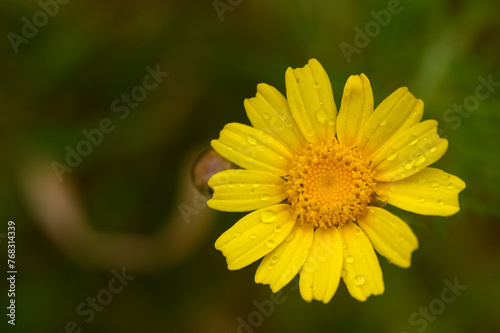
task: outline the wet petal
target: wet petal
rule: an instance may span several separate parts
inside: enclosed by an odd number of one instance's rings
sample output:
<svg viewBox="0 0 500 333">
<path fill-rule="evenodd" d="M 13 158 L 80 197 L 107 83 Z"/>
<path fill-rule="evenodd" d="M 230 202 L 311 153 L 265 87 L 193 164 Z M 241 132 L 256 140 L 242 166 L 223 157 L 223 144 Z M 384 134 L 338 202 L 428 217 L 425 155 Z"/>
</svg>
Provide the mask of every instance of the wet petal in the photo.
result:
<svg viewBox="0 0 500 333">
<path fill-rule="evenodd" d="M 255 98 L 246 99 L 244 103 L 245 109 L 252 126 L 265 132 L 272 136 L 282 143 L 288 150 L 295 153 L 301 150 L 307 141 L 304 138 L 297 125 L 289 108 L 286 98 L 275 88 L 266 84 L 262 83 L 257 86 L 258 91 Z"/>
<path fill-rule="evenodd" d="M 229 229 L 218 238 L 215 244 L 216 249 L 220 250 L 226 258 L 229 270 L 236 270 L 246 266 L 256 261 L 266 255 L 277 247 L 288 235 L 294 226 L 295 221 L 293 221 L 290 206 L 286 204 L 280 204 L 257 210 L 245 216 L 237 222 Z M 275 229 L 280 228 L 278 233 Z"/>
<path fill-rule="evenodd" d="M 401 180 L 414 174 L 438 160 L 446 152 L 448 145 L 448 141 L 439 137 L 437 130 L 438 123 L 434 120 L 426 120 L 414 126 L 395 137 L 384 146 L 373 160 L 372 165 L 375 171 L 374 179 L 385 182 Z"/>
<path fill-rule="evenodd" d="M 284 182 L 282 178 L 272 174 L 264 172 L 238 169 L 232 169 L 220 172 L 211 177 L 208 183 L 214 192 L 213 196 L 207 203 L 210 208 L 223 211 L 240 212 L 249 211 L 280 203 L 287 197 L 283 188 Z"/>
<path fill-rule="evenodd" d="M 423 113 L 423 102 L 412 95 L 405 86 L 398 89 L 381 103 L 370 116 L 365 125 L 361 130 L 361 134 L 358 138 L 358 147 L 363 153 L 367 159 L 371 159 L 386 142 L 399 133 L 416 124 L 420 121 Z"/>
<path fill-rule="evenodd" d="M 367 207 L 367 213 L 358 219 L 358 223 L 361 228 L 367 235 L 376 251 L 385 257 L 391 262 L 398 266 L 406 268 L 410 266 L 411 262 L 411 253 L 418 248 L 418 240 L 408 225 L 401 219 L 384 209 L 377 207 Z"/>
<path fill-rule="evenodd" d="M 262 131 L 249 126 L 237 123 L 228 123 L 221 132 L 218 140 L 211 140 L 212 147 L 223 157 L 242 167 L 250 170 L 265 171 L 281 176 L 287 175 L 287 167 L 288 161 L 292 159 L 292 155 L 281 143 L 271 136 Z"/>
<path fill-rule="evenodd" d="M 323 141 L 334 138 L 335 132 L 335 125 L 337 109 L 334 100 L 331 84 L 327 74 L 319 62 L 315 59 L 311 59 L 305 67 L 295 69 L 289 68 L 286 72 L 286 82 L 287 98 L 291 111 L 298 126 L 305 138 L 310 142 L 317 144 Z"/>
<path fill-rule="evenodd" d="M 352 222 L 348 222 L 344 226 L 340 228 L 340 233 L 345 246 L 344 250 L 343 269 L 342 276 L 348 290 L 352 297 L 360 301 L 365 301 L 371 295 L 378 295 L 384 293 L 384 286 L 382 272 L 376 255 L 370 241 L 362 230 Z"/>
<path fill-rule="evenodd" d="M 334 226 L 327 229 L 319 228 L 315 231 L 311 250 L 301 270 L 299 285 L 301 294 L 304 300 L 310 303 L 313 299 L 328 303 L 331 299 L 337 290 L 339 283 L 341 274 L 342 262 L 342 242 L 338 230 Z"/>
<path fill-rule="evenodd" d="M 392 205 L 408 211 L 424 215 L 430 215 L 447 216 L 452 215 L 460 210 L 458 198 L 458 194 L 467 186 L 460 178 L 438 169 L 428 167 L 408 178 L 395 182 L 379 182 L 376 186 L 375 190 L 380 199 L 386 201 Z"/>
<path fill-rule="evenodd" d="M 361 130 L 364 126 L 369 117 L 373 111 L 374 104 L 372 91 L 370 83 L 367 77 L 363 74 L 359 75 L 354 75 L 349 78 L 345 86 L 340 109 L 337 120 L 337 135 L 339 142 L 349 147 L 357 146 L 357 140 Z"/>
<path fill-rule="evenodd" d="M 312 224 L 297 224 L 284 241 L 270 253 L 264 257 L 257 270 L 255 277 L 255 283 L 269 284 L 273 292 L 277 292 L 292 280 L 297 274 L 304 263 L 310 250 L 314 232 Z"/>
</svg>

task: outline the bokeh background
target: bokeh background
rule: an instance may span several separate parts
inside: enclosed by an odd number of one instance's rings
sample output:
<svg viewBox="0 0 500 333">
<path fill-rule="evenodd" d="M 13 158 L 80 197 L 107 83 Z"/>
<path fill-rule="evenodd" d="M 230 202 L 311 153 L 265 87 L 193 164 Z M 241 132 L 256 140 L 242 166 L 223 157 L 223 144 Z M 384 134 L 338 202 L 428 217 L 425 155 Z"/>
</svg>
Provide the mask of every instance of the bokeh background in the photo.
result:
<svg viewBox="0 0 500 333">
<path fill-rule="evenodd" d="M 499 157 L 500 93 L 500 1 L 442 1 L 418 0 L 349 2 L 284 0 L 156 1 L 67 1 L 56 8 L 53 1 L 3 0 L 0 4 L 0 247 L 2 255 L 0 290 L 2 327 L 18 332 L 190 332 L 500 332 L 500 194 Z M 227 271 L 224 257 L 212 246 L 218 236 L 244 214 L 210 212 L 188 182 L 191 164 L 227 122 L 246 122 L 242 99 L 254 96 L 258 82 L 266 82 L 284 92 L 284 74 L 287 67 L 301 67 L 315 56 L 329 73 L 338 106 L 345 81 L 351 74 L 364 73 L 371 79 L 376 104 L 400 86 L 408 86 L 413 95 L 425 101 L 424 119 L 436 119 L 451 144 L 446 155 L 434 165 L 465 179 L 467 187 L 460 196 L 461 212 L 449 218 L 427 217 L 391 209 L 408 222 L 421 242 L 409 269 L 399 269 L 380 257 L 386 288 L 385 293 L 362 303 L 351 298 L 342 282 L 330 304 L 303 302 L 298 291 L 287 285 L 270 313 L 258 315 L 256 303 L 267 305 L 272 298 L 269 287 L 252 282 L 257 263 L 239 271 Z M 17 246 L 16 327 L 6 326 L 6 223 L 15 220 Z M 103 134 L 100 143 L 58 182 L 52 167 L 54 161 L 65 165 L 68 146 L 74 149 L 86 138 L 82 131 L 98 128 L 104 118 L 110 119 L 114 130 Z M 112 103 L 142 84 L 148 67 L 170 73 L 124 116 L 125 111 L 115 112 Z M 355 29 L 364 30 L 378 12 L 394 5 L 399 10 L 362 45 Z M 438 307 L 446 279 L 468 287 L 452 302 Z M 118 294 L 108 293 L 113 270 L 135 276 Z M 106 304 L 90 318 L 88 300 L 99 296 Z M 479 90 L 488 97 L 475 99 L 481 77 L 495 83 Z M 440 313 L 427 319 L 418 312 L 432 304 Z M 40 26 L 36 32 L 24 27 L 34 16 Z M 340 43 L 358 48 L 346 58 Z M 53 16 L 40 14 L 44 3 Z"/>
</svg>

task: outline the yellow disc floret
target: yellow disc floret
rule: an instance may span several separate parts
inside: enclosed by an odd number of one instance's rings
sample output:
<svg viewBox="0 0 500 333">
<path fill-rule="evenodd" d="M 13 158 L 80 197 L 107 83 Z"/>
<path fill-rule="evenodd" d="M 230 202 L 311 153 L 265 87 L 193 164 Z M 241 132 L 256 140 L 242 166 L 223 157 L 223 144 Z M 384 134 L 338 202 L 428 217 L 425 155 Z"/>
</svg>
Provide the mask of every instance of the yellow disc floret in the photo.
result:
<svg viewBox="0 0 500 333">
<path fill-rule="evenodd" d="M 333 226 L 341 226 L 350 221 L 355 221 L 357 217 L 361 215 L 372 198 L 375 184 L 372 171 L 369 164 L 356 148 L 347 148 L 336 140 L 323 143 L 319 146 L 309 143 L 296 157 L 290 164 L 289 173 L 286 177 L 285 188 L 289 203 L 294 210 L 296 217 L 304 223 L 313 223 L 314 227 L 320 227 L 327 228 Z"/>
</svg>

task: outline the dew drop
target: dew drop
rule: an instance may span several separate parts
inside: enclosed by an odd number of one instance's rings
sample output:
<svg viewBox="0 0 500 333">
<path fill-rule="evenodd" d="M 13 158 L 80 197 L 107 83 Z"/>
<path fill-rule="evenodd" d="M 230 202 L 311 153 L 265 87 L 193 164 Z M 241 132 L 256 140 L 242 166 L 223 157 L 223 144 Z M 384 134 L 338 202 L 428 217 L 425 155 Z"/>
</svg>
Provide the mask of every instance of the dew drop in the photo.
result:
<svg viewBox="0 0 500 333">
<path fill-rule="evenodd" d="M 228 188 L 233 188 L 234 187 L 234 183 L 232 182 L 230 182 L 227 184 Z"/>
<path fill-rule="evenodd" d="M 424 178 L 420 178 L 418 181 L 419 184 L 425 184 L 427 180 Z"/>
<path fill-rule="evenodd" d="M 396 152 L 392 154 L 386 158 L 388 161 L 392 161 L 395 160 L 398 154 L 398 152 Z"/>
<path fill-rule="evenodd" d="M 384 118 L 384 119 L 380 121 L 379 125 L 382 127 L 387 125 L 387 118 Z"/>
<path fill-rule="evenodd" d="M 438 187 L 440 184 L 439 182 L 435 181 L 434 181 L 430 184 L 434 187 Z"/>
<path fill-rule="evenodd" d="M 260 198 L 262 201 L 267 201 L 269 198 L 270 197 L 266 194 L 262 194 Z"/>
<path fill-rule="evenodd" d="M 250 188 L 250 193 L 253 193 L 251 194 L 255 193 L 255 189 L 253 187 L 251 190 Z"/>
<path fill-rule="evenodd" d="M 321 110 L 320 110 L 316 112 L 316 118 L 318 121 L 319 122 L 323 124 L 326 123 L 327 119 L 327 115 L 325 111 Z"/>
<path fill-rule="evenodd" d="M 269 223 L 275 220 L 276 218 L 276 214 L 274 211 L 270 210 L 266 210 L 262 213 L 261 217 L 261 221 L 265 223 Z"/>
<path fill-rule="evenodd" d="M 251 238 L 252 240 L 256 238 L 256 234 L 254 233 L 253 232 L 250 236 L 250 240 Z"/>
<path fill-rule="evenodd" d="M 440 206 L 443 206 L 444 204 L 445 203 L 441 200 L 437 200 L 437 204 Z"/>
<path fill-rule="evenodd" d="M 268 265 L 268 270 L 271 270 L 276 266 L 272 263 Z"/>
<path fill-rule="evenodd" d="M 313 86 L 316 90 L 317 89 L 319 88 L 319 84 L 316 82 L 314 82 Z"/>
<path fill-rule="evenodd" d="M 420 203 L 423 203 L 425 200 L 425 198 L 421 197 L 420 197 L 416 200 Z"/>
<path fill-rule="evenodd" d="M 437 148 L 438 147 L 434 146 L 430 148 L 430 152 L 434 153 L 435 151 L 436 153 Z"/>
<path fill-rule="evenodd" d="M 413 146 L 411 145 L 415 145 L 418 141 L 418 138 L 415 136 L 413 135 L 409 137 L 409 141 L 408 145 Z"/>
<path fill-rule="evenodd" d="M 311 137 L 315 135 L 317 133 L 313 130 L 308 130 L 310 131 L 307 131 L 306 135 L 309 137 Z"/>
<path fill-rule="evenodd" d="M 268 120 L 270 117 L 271 116 L 267 113 L 263 113 L 262 116 L 265 120 Z"/>
<path fill-rule="evenodd" d="M 346 258 L 346 262 L 349 263 L 353 263 L 354 261 L 354 257 L 350 255 L 347 255 Z"/>
<path fill-rule="evenodd" d="M 287 237 L 285 240 L 286 242 L 290 242 L 294 239 L 295 235 L 295 232 L 291 232 Z"/>
<path fill-rule="evenodd" d="M 289 119 L 286 119 L 284 122 L 286 127 L 289 128 L 291 128 L 293 126 L 293 122 Z"/>
<path fill-rule="evenodd" d="M 284 158 L 284 156 L 280 154 L 279 156 L 278 154 L 278 159 L 281 160 L 285 159 Z"/>
<path fill-rule="evenodd" d="M 276 232 L 274 233 L 280 233 L 282 229 L 282 227 L 280 226 L 276 226 L 274 231 Z"/>
<path fill-rule="evenodd" d="M 365 282 L 365 278 L 363 276 L 359 275 L 357 275 L 356 277 L 355 275 L 354 281 L 357 286 L 362 286 Z"/>
<path fill-rule="evenodd" d="M 328 124 L 328 125 L 332 126 L 335 125 L 335 119 L 329 119 Z"/>
<path fill-rule="evenodd" d="M 360 228 L 356 228 L 355 230 L 355 234 L 356 236 L 360 236 L 362 234 L 362 230 Z"/>
<path fill-rule="evenodd" d="M 268 248 L 272 248 L 276 246 L 275 245 L 274 241 L 270 240 L 268 241 L 267 241 L 266 245 Z"/>
<path fill-rule="evenodd" d="M 273 256 L 271 259 L 271 263 L 274 264 L 279 261 L 279 257 L 277 256 Z"/>
<path fill-rule="evenodd" d="M 256 181 L 254 182 L 253 182 L 252 186 L 256 188 L 260 186 L 260 183 Z"/>
<path fill-rule="evenodd" d="M 405 168 L 408 170 L 410 170 L 413 166 L 415 164 L 415 160 L 412 160 L 410 161 L 405 164 Z"/>
<path fill-rule="evenodd" d="M 248 143 L 252 145 L 256 145 L 257 143 L 257 141 L 255 137 L 251 135 L 248 135 L 247 138 Z"/>
<path fill-rule="evenodd" d="M 423 164 L 426 160 L 426 159 L 423 155 L 419 155 L 417 158 L 417 160 L 416 164 L 419 165 Z"/>
<path fill-rule="evenodd" d="M 455 189 L 455 187 L 456 187 L 454 183 L 449 183 L 447 187 L 447 188 L 451 190 Z"/>
</svg>

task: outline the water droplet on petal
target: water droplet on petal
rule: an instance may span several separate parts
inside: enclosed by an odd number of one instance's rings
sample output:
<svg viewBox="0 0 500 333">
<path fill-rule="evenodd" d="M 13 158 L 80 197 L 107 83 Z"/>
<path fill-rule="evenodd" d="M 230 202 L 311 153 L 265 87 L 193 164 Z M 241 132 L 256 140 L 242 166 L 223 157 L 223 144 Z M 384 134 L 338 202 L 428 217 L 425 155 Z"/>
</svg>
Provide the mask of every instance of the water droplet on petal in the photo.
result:
<svg viewBox="0 0 500 333">
<path fill-rule="evenodd" d="M 276 266 L 272 263 L 268 265 L 268 270 L 271 270 Z"/>
<path fill-rule="evenodd" d="M 418 141 L 418 138 L 415 136 L 413 135 L 409 137 L 409 141 L 408 145 L 413 146 L 411 145 L 415 145 Z"/>
<path fill-rule="evenodd" d="M 262 194 L 260 198 L 262 201 L 267 201 L 269 198 L 270 197 L 266 194 Z"/>
<path fill-rule="evenodd" d="M 418 165 L 416 166 L 423 164 L 426 160 L 426 159 L 423 155 L 419 155 L 417 158 L 415 165 Z"/>
<path fill-rule="evenodd" d="M 274 211 L 270 210 L 265 210 L 261 215 L 261 221 L 265 223 L 269 223 L 275 220 L 276 218 L 276 214 Z"/>
<path fill-rule="evenodd" d="M 309 130 L 308 132 L 307 130 L 306 136 L 311 137 L 315 135 L 317 133 L 313 130 Z"/>
<path fill-rule="evenodd" d="M 324 110 L 320 110 L 316 112 L 316 118 L 318 121 L 319 122 L 323 124 L 326 123 L 327 119 L 327 115 L 325 111 Z"/>
<path fill-rule="evenodd" d="M 273 263 L 273 264 L 279 261 L 279 257 L 277 256 L 273 256 L 271 259 L 271 263 Z"/>
<path fill-rule="evenodd" d="M 441 200 L 437 200 L 437 204 L 440 206 L 443 206 L 444 204 L 445 203 Z"/>
<path fill-rule="evenodd" d="M 398 153 L 397 151 L 393 153 L 387 157 L 388 162 L 389 161 L 391 161 L 395 160 L 399 153 L 399 151 Z"/>
<path fill-rule="evenodd" d="M 454 189 L 456 188 L 454 187 L 456 187 L 454 183 L 449 183 L 447 187 L 447 188 L 451 190 Z"/>
<path fill-rule="evenodd" d="M 228 188 L 233 188 L 234 187 L 234 183 L 232 182 L 230 182 L 227 184 Z"/>
<path fill-rule="evenodd" d="M 350 255 L 347 255 L 346 258 L 346 262 L 349 263 L 353 263 L 354 261 L 354 257 Z"/>
<path fill-rule="evenodd" d="M 276 246 L 275 245 L 274 241 L 270 240 L 268 241 L 267 241 L 266 245 L 268 248 L 272 248 Z"/>
<path fill-rule="evenodd" d="M 250 239 L 255 239 L 256 238 L 256 234 L 254 233 L 253 232 L 250 236 Z"/>
<path fill-rule="evenodd" d="M 418 181 L 419 184 L 425 184 L 427 180 L 425 179 L 427 178 L 420 178 Z"/>
<path fill-rule="evenodd" d="M 385 118 L 383 119 L 379 122 L 380 127 L 381 125 L 382 127 L 387 125 L 387 118 Z"/>
<path fill-rule="evenodd" d="M 281 160 L 285 159 L 284 158 L 284 156 L 280 154 L 279 156 L 278 154 L 278 159 Z"/>
<path fill-rule="evenodd" d="M 281 232 L 282 228 L 281 226 L 276 226 L 274 231 L 276 232 L 274 233 L 277 233 Z"/>
<path fill-rule="evenodd" d="M 257 141 L 255 137 L 251 135 L 248 135 L 247 138 L 248 143 L 252 145 L 256 145 L 257 143 Z"/>
<path fill-rule="evenodd" d="M 268 120 L 270 117 L 271 116 L 267 113 L 263 113 L 262 116 L 265 120 Z"/>
<path fill-rule="evenodd" d="M 430 152 L 434 153 L 435 151 L 436 153 L 437 148 L 438 147 L 434 146 L 430 148 Z"/>
<path fill-rule="evenodd" d="M 408 170 L 410 170 L 413 166 L 415 164 L 415 160 L 411 160 L 405 164 L 405 168 Z"/>
<path fill-rule="evenodd" d="M 430 184 L 434 187 L 438 187 L 440 184 L 439 182 L 435 181 L 434 181 Z"/>
<path fill-rule="evenodd" d="M 425 198 L 421 197 L 420 197 L 416 200 L 420 203 L 423 203 L 425 200 Z"/>
<path fill-rule="evenodd" d="M 255 193 L 255 189 L 251 188 L 253 189 L 250 189 L 250 193 L 253 193 L 251 194 Z"/>
<path fill-rule="evenodd" d="M 362 234 L 362 230 L 360 228 L 356 228 L 355 230 L 355 234 L 358 236 L 360 236 Z"/>
<path fill-rule="evenodd" d="M 332 126 L 335 125 L 335 119 L 329 119 L 328 124 L 328 125 Z"/>
<path fill-rule="evenodd" d="M 365 282 L 365 278 L 363 276 L 359 275 L 356 275 L 354 279 L 354 283 L 358 286 L 362 286 Z"/>
<path fill-rule="evenodd" d="M 316 90 L 317 89 L 319 88 L 319 84 L 316 82 L 314 82 L 313 86 Z"/>
<path fill-rule="evenodd" d="M 254 182 L 253 182 L 252 186 L 256 188 L 260 186 L 260 183 L 256 181 Z"/>
</svg>

